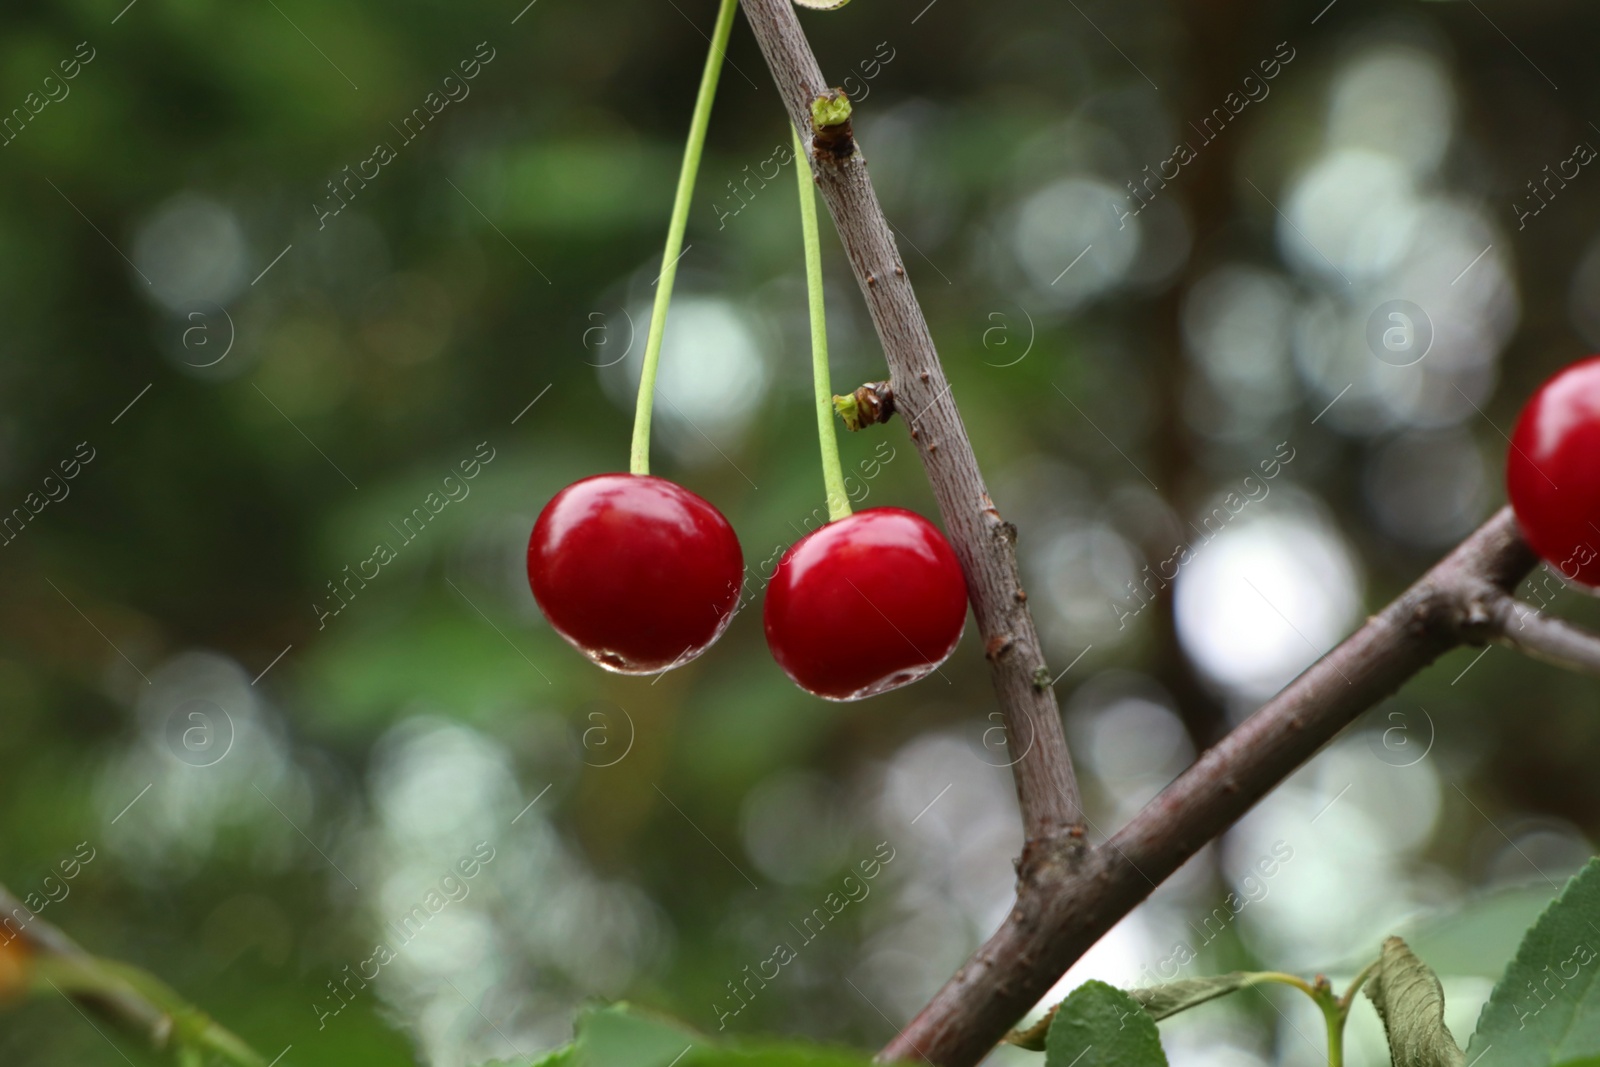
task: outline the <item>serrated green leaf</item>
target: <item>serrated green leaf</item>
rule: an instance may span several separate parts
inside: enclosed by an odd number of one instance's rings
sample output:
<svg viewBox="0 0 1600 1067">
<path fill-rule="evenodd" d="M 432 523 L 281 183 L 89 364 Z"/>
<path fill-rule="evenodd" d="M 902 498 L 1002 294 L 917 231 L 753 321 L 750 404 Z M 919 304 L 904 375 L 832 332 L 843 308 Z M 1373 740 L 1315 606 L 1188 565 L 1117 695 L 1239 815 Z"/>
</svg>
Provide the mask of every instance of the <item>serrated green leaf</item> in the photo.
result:
<svg viewBox="0 0 1600 1067">
<path fill-rule="evenodd" d="M 1497 985 L 1483 1011 L 1467 1052 L 1477 1067 L 1541 1067 L 1587 1057 L 1600 1058 L 1600 906 L 1600 860 L 1591 860 L 1525 935 L 1516 956 Z"/>
<path fill-rule="evenodd" d="M 1466 1058 L 1444 1022 L 1444 999 L 1442 987 L 1436 974 L 1413 954 L 1402 938 L 1390 937 L 1384 943 L 1378 965 L 1364 988 L 1385 1025 L 1393 1067 L 1463 1067 Z"/>
<path fill-rule="evenodd" d="M 1570 1060 L 1556 1066 L 1558 1067 L 1600 1067 L 1600 1057 L 1586 1057 L 1576 1060 Z"/>
<path fill-rule="evenodd" d="M 1155 1021 L 1132 996 L 1103 982 L 1089 981 L 1078 987 L 1058 1006 L 1046 1040 L 1045 1067 L 1167 1067 Z"/>
</svg>

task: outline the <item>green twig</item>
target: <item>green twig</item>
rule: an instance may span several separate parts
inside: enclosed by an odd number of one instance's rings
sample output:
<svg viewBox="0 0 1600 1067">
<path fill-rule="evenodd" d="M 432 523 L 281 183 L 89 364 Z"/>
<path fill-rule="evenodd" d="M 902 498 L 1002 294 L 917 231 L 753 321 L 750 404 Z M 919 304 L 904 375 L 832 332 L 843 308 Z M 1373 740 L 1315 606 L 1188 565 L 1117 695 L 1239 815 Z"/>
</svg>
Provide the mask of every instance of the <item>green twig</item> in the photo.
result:
<svg viewBox="0 0 1600 1067">
<path fill-rule="evenodd" d="M 1250 975 L 1249 986 L 1264 983 L 1273 983 L 1287 985 L 1300 990 L 1315 1001 L 1319 998 L 1319 991 L 1316 986 L 1295 975 L 1282 972 L 1256 972 Z"/>
<path fill-rule="evenodd" d="M 243 1041 L 149 973 L 129 965 L 82 954 L 37 956 L 30 964 L 31 987 L 40 994 L 49 991 L 96 1006 L 103 1005 L 114 1009 L 113 1015 L 140 1028 L 157 1049 L 173 1049 L 183 1067 L 204 1062 L 208 1052 L 237 1067 L 265 1067 L 266 1061 Z"/>
<path fill-rule="evenodd" d="M 1346 992 L 1340 1000 L 1340 1004 L 1343 1010 L 1348 1013 L 1360 989 L 1382 963 L 1381 959 L 1376 959 L 1364 967 L 1355 977 Z"/>
<path fill-rule="evenodd" d="M 1345 1026 L 1353 999 L 1360 986 L 1376 965 L 1375 963 L 1362 970 L 1343 998 L 1336 996 L 1325 978 L 1319 977 L 1314 984 L 1294 975 L 1281 972 L 1258 972 L 1250 976 L 1250 985 L 1269 982 L 1291 986 L 1306 994 L 1317 1006 L 1323 1015 L 1327 1034 L 1329 1067 L 1343 1067 L 1343 1039 Z"/>
</svg>

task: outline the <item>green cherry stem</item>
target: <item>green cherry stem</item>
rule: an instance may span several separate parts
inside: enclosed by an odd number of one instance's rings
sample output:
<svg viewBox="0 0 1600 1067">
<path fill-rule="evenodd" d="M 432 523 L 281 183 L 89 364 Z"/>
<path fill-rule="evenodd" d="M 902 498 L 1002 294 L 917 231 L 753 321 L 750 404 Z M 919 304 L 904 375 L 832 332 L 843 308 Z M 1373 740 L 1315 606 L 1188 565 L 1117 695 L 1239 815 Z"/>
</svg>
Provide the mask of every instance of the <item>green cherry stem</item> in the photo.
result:
<svg viewBox="0 0 1600 1067">
<path fill-rule="evenodd" d="M 637 475 L 649 474 L 649 451 L 652 405 L 660 351 L 690 207 L 690 201 L 703 150 L 715 93 L 739 0 L 721 0 L 720 6 L 696 101 L 681 168 L 663 256 L 663 265 L 657 284 L 638 392 L 630 461 L 630 472 Z"/>
<path fill-rule="evenodd" d="M 805 146 L 797 129 L 794 133 L 796 166 L 805 254 L 815 398 L 819 440 L 830 522 L 851 515 L 837 444 L 827 345 L 821 252 L 812 171 Z"/>
<path fill-rule="evenodd" d="M 1249 985 L 1272 982 L 1291 986 L 1300 990 L 1312 999 L 1324 1016 L 1327 1038 L 1329 1067 L 1343 1067 L 1344 1031 L 1351 1004 L 1356 992 L 1374 968 L 1373 964 L 1361 972 L 1344 997 L 1335 996 L 1323 978 L 1314 984 L 1294 975 L 1278 972 L 1261 972 L 1250 975 Z"/>
</svg>

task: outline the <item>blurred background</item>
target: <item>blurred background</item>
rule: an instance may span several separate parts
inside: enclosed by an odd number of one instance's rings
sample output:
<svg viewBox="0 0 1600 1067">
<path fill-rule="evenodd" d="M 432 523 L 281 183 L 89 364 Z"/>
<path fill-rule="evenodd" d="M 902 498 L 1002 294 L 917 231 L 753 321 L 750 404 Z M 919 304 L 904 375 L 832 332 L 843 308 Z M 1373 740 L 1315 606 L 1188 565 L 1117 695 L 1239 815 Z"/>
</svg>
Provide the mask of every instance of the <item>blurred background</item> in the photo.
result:
<svg viewBox="0 0 1600 1067">
<path fill-rule="evenodd" d="M 655 681 L 602 674 L 551 633 L 532 602 L 522 562 L 533 517 L 570 480 L 625 467 L 634 387 L 677 167 L 715 6 L 710 0 L 361 3 L 61 0 L 7 4 L 0 24 L 0 723 L 0 881 L 94 951 L 147 966 L 286 1067 L 524 1060 L 565 1040 L 580 1004 L 625 996 L 713 1032 L 797 1034 L 870 1048 L 887 1041 L 1005 914 L 1020 835 L 1004 745 L 976 635 L 930 680 L 864 704 L 828 705 L 793 688 L 765 652 L 759 613 L 762 581 L 823 504 L 807 378 L 804 291 L 789 138 L 775 90 L 741 18 L 717 100 L 659 378 L 654 467 L 717 503 L 739 532 L 749 565 L 748 605 L 708 655 Z M 1539 380 L 1600 345 L 1600 115 L 1591 50 L 1600 10 L 1558 2 L 860 0 L 840 12 L 802 15 L 827 76 L 856 100 L 857 131 L 999 508 L 1012 522 L 1095 824 L 1104 837 L 1212 742 L 1502 504 L 1504 433 Z M 1445 975 L 1452 1025 L 1463 1040 L 1525 923 L 1591 853 L 1600 822 L 1596 686 L 1494 648 L 1456 651 L 1369 715 L 1131 915 L 1069 975 L 1133 985 L 1243 965 L 1349 974 L 1396 929 Z M 1183 1066 L 1325 1063 L 1311 1006 L 1253 993 L 1162 1026 L 1170 1056 Z M 14 1004 L 0 1019 L 0 1061 L 17 1066 L 159 1062 L 132 1036 L 95 1029 L 60 999 Z M 898 419 L 842 442 L 857 501 L 936 510 Z M 883 357 L 825 222 L 835 389 L 884 376 Z M 1595 622 L 1593 600 L 1541 570 L 1524 592 L 1541 609 Z M 1361 1007 L 1351 1063 L 1384 1063 L 1371 1010 Z M 797 954 L 765 988 L 742 984 L 783 941 Z M 399 524 L 422 506 L 437 514 L 410 538 Z M 372 577 L 376 543 L 405 544 Z"/>
</svg>

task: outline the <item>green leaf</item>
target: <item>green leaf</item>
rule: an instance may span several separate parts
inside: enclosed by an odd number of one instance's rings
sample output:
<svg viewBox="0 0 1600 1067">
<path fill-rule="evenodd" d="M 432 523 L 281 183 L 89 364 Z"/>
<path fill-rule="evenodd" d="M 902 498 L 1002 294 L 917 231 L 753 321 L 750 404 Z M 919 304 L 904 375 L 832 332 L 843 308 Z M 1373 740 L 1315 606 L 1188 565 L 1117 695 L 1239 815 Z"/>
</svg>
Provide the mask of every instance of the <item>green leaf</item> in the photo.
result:
<svg viewBox="0 0 1600 1067">
<path fill-rule="evenodd" d="M 1159 1021 L 1196 1006 L 1246 988 L 1272 981 L 1278 976 L 1269 973 L 1236 971 L 1221 975 L 1187 979 L 1127 991 L 1128 995 L 1138 1002 L 1154 1020 Z M 1034 1051 L 1046 1050 L 1047 1036 L 1058 1007 L 1052 1008 L 1031 1027 L 1011 1032 L 1004 1041 Z"/>
<path fill-rule="evenodd" d="M 1385 1025 L 1393 1067 L 1463 1067 L 1466 1058 L 1444 1022 L 1444 996 L 1438 977 L 1430 968 L 1414 955 L 1402 939 L 1390 936 L 1384 943 L 1378 965 L 1365 987 Z"/>
<path fill-rule="evenodd" d="M 667 1067 L 697 1043 L 708 1043 L 708 1039 L 666 1019 L 622 1003 L 587 1012 L 580 1017 L 577 1029 L 578 1063 L 586 1067 Z"/>
<path fill-rule="evenodd" d="M 1057 1008 L 1046 1041 L 1046 1067 L 1166 1067 L 1167 1061 L 1161 1046 L 1155 1021 L 1132 996 L 1103 982 L 1089 981 L 1075 989 Z"/>
<path fill-rule="evenodd" d="M 1520 887 L 1483 894 L 1452 913 L 1428 919 L 1412 928 L 1392 931 L 1406 938 L 1413 951 L 1430 963 L 1439 974 L 1457 977 L 1472 975 L 1498 981 L 1514 957 L 1522 937 L 1558 895 L 1558 889 L 1542 883 L 1535 887 Z M 1351 973 L 1367 962 L 1364 958 L 1352 961 Z"/>
<path fill-rule="evenodd" d="M 1158 1022 L 1182 1011 L 1268 980 L 1260 974 L 1249 972 L 1232 972 L 1225 974 L 1177 981 L 1130 991 L 1130 995 Z"/>
<path fill-rule="evenodd" d="M 1525 935 L 1516 956 L 1495 989 L 1483 1011 L 1467 1052 L 1477 1067 L 1541 1067 L 1600 1055 L 1600 895 L 1600 860 L 1591 860 Z"/>
<path fill-rule="evenodd" d="M 680 1023 L 624 1003 L 587 1010 L 578 1017 L 574 1042 L 547 1053 L 533 1062 L 532 1067 L 736 1067 L 871 1067 L 871 1054 L 861 1051 L 789 1041 L 718 1039 L 695 1031 Z"/>
</svg>

